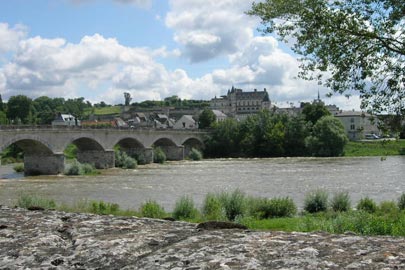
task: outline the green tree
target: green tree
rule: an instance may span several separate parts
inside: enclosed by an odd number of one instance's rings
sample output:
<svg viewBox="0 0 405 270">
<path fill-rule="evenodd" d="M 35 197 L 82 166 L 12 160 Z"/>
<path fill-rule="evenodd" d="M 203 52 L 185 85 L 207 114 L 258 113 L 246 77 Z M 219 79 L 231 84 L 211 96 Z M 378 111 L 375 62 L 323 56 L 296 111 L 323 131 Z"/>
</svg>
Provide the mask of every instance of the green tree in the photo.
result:
<svg viewBox="0 0 405 270">
<path fill-rule="evenodd" d="M 0 95 L 0 111 L 4 111 L 4 106 L 1 94 Z"/>
<path fill-rule="evenodd" d="M 7 124 L 8 122 L 6 113 L 4 111 L 0 111 L 0 124 L 3 125 Z"/>
<path fill-rule="evenodd" d="M 216 116 L 211 109 L 209 109 L 207 108 L 203 110 L 199 117 L 199 127 L 200 129 L 209 128 L 211 127 L 214 122 L 215 124 L 216 118 Z"/>
<path fill-rule="evenodd" d="M 294 116 L 289 118 L 288 122 L 286 124 L 284 147 L 286 156 L 304 156 L 308 155 L 308 151 L 305 143 L 305 139 L 310 135 L 310 131 L 309 126 L 305 120 L 300 116 Z"/>
<path fill-rule="evenodd" d="M 314 125 L 318 120 L 324 116 L 330 115 L 330 113 L 324 105 L 323 103 L 319 102 L 315 102 L 311 103 L 306 103 L 302 111 L 304 118 L 307 122 L 311 122 Z"/>
<path fill-rule="evenodd" d="M 240 148 L 239 150 L 238 136 L 237 136 L 239 128 L 238 124 L 236 120 L 232 118 L 228 118 L 223 121 L 216 124 L 210 137 L 206 143 L 206 149 L 205 149 L 207 156 L 220 157 L 224 157 L 235 156 L 239 154 Z"/>
<path fill-rule="evenodd" d="M 28 124 L 30 123 L 30 119 L 32 115 L 33 106 L 32 105 L 32 100 L 26 96 L 22 95 L 16 95 L 18 96 L 13 96 L 8 100 L 7 107 L 7 118 L 16 122 L 20 121 L 24 124 Z"/>
<path fill-rule="evenodd" d="M 291 49 L 297 54 L 302 55 L 300 78 L 315 79 L 329 87 L 336 93 L 349 93 L 353 90 L 359 91 L 362 101 L 362 107 L 371 109 L 377 112 L 388 111 L 403 115 L 405 108 L 405 93 L 404 89 L 405 71 L 405 6 L 404 1 L 385 0 L 341 0 L 335 1 L 313 0 L 266 0 L 253 4 L 248 14 L 261 17 L 264 33 L 276 33 L 280 40 L 293 44 Z"/>
<path fill-rule="evenodd" d="M 306 142 L 309 149 L 311 153 L 315 156 L 342 156 L 344 147 L 348 141 L 343 125 L 340 120 L 332 116 L 325 116 L 320 119 L 317 122 L 314 126 L 312 131 L 312 135 L 307 138 Z"/>
</svg>

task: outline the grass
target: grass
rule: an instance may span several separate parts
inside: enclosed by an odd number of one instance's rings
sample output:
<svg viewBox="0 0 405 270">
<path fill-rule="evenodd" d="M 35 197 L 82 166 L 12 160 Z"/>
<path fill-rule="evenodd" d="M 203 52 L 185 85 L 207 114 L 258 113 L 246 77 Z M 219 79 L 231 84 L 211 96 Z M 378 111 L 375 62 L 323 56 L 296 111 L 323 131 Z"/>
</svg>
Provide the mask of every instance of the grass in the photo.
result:
<svg viewBox="0 0 405 270">
<path fill-rule="evenodd" d="M 184 196 L 177 200 L 175 208 L 171 216 L 178 220 L 183 220 L 191 222 L 201 222 L 213 219 L 227 221 L 233 221 L 244 225 L 251 229 L 262 230 L 300 231 L 302 232 L 323 231 L 336 234 L 351 232 L 361 235 L 376 235 L 405 236 L 405 210 L 401 209 L 401 202 L 404 198 L 404 194 L 396 201 L 384 201 L 378 205 L 372 200 L 366 197 L 364 201 L 366 206 L 373 205 L 373 212 L 368 211 L 367 207 L 361 210 L 347 209 L 347 211 L 340 211 L 326 210 L 322 212 L 313 213 L 303 212 L 293 216 L 288 216 L 269 218 L 263 218 L 252 210 L 253 206 L 264 202 L 264 206 L 272 205 L 269 209 L 275 208 L 277 214 L 280 205 L 287 206 L 294 205 L 290 198 L 280 198 L 270 199 L 249 197 L 240 191 L 236 190 L 232 192 L 212 193 L 207 194 L 201 213 L 195 206 L 191 197 Z M 64 205 L 57 205 L 55 201 L 30 195 L 23 195 L 18 199 L 17 206 L 26 208 L 33 206 L 72 212 L 81 212 L 105 215 L 150 217 L 155 218 L 162 218 L 170 216 L 156 201 L 147 201 L 136 211 L 128 209 L 123 211 L 118 204 L 100 201 L 80 201 L 72 206 Z M 225 204 L 231 201 L 244 205 L 244 211 L 226 215 Z M 338 193 L 345 205 L 350 200 L 345 193 Z"/>
<path fill-rule="evenodd" d="M 107 107 L 102 107 L 94 108 L 94 115 L 103 115 L 116 114 L 120 114 L 121 112 L 121 106 L 105 106 Z M 88 113 L 90 113 L 89 111 Z"/>
<path fill-rule="evenodd" d="M 360 141 L 356 142 L 352 141 L 347 143 L 344 149 L 344 155 L 348 157 L 365 156 L 377 156 L 400 155 L 405 155 L 405 139 L 400 140 L 386 141 L 385 140 L 367 141 Z"/>
</svg>

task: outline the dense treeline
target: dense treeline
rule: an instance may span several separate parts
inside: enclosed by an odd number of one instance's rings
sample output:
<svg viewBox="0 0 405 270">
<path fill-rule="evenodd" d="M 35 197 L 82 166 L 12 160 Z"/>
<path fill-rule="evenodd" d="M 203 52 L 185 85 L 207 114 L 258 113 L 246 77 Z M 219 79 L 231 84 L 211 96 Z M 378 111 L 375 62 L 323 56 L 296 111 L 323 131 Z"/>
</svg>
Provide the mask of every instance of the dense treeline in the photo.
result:
<svg viewBox="0 0 405 270">
<path fill-rule="evenodd" d="M 328 115 L 328 113 L 318 115 L 318 119 L 305 120 L 307 116 L 304 114 L 295 116 L 273 113 L 265 110 L 256 115 L 249 116 L 245 120 L 238 122 L 237 120 L 229 118 L 224 121 L 212 124 L 212 136 L 207 140 L 205 155 L 211 157 L 268 157 L 301 156 L 339 156 L 343 154 L 343 149 L 348 140 L 340 120 Z"/>
</svg>

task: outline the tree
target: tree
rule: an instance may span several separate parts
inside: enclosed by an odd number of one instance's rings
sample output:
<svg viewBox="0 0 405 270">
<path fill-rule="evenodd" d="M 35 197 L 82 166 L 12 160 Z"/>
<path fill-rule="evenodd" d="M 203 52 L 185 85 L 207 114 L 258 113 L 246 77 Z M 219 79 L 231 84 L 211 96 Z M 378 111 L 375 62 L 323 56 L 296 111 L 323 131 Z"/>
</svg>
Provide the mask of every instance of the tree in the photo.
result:
<svg viewBox="0 0 405 270">
<path fill-rule="evenodd" d="M 279 39 L 290 44 L 293 40 L 292 50 L 302 56 L 300 77 L 306 79 L 315 79 L 331 88 L 333 92 L 350 94 L 352 90 L 358 91 L 362 100 L 362 107 L 378 112 L 386 111 L 402 115 L 405 111 L 405 22 L 404 18 L 405 10 L 405 2 L 393 0 L 338 0 L 334 1 L 316 0 L 266 0 L 258 3 L 253 3 L 252 9 L 247 13 L 262 18 L 263 33 L 274 33 L 278 35 Z"/>
<path fill-rule="evenodd" d="M 4 111 L 4 106 L 1 94 L 0 95 L 0 111 Z"/>
<path fill-rule="evenodd" d="M 302 111 L 305 121 L 310 122 L 314 125 L 318 120 L 324 116 L 330 115 L 330 113 L 324 105 L 323 103 L 319 102 L 313 102 L 312 104 L 310 103 L 306 103 Z"/>
<path fill-rule="evenodd" d="M 19 120 L 24 124 L 29 124 L 29 120 L 32 114 L 32 100 L 26 96 L 22 95 L 18 95 L 16 96 L 11 96 L 7 104 L 7 118 L 18 122 Z"/>
<path fill-rule="evenodd" d="M 210 128 L 212 125 L 216 120 L 216 116 L 212 110 L 207 108 L 203 110 L 199 117 L 199 128 L 201 129 Z"/>
<path fill-rule="evenodd" d="M 342 156 L 344 147 L 348 141 L 343 125 L 340 120 L 332 116 L 324 116 L 316 122 L 313 128 L 312 135 L 307 138 L 306 142 L 309 149 L 311 153 L 315 156 L 321 156 L 325 157 L 330 156 Z"/>
<path fill-rule="evenodd" d="M 129 92 L 124 92 L 125 106 L 129 106 L 131 101 L 132 100 L 131 95 Z"/>
</svg>

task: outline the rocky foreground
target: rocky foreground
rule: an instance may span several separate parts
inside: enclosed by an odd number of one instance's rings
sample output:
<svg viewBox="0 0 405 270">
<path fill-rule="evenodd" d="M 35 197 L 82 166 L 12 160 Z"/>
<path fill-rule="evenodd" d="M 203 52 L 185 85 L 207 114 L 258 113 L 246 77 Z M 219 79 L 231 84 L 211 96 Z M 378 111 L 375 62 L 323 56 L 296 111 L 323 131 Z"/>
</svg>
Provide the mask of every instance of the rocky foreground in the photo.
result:
<svg viewBox="0 0 405 270">
<path fill-rule="evenodd" d="M 142 218 L 134 218 L 103 216 L 52 211 L 31 211 L 0 206 L 0 269 L 214 269 L 405 269 L 405 239 L 388 237 L 362 237 L 349 234 L 343 235 L 334 235 L 323 233 L 294 233 L 249 231 L 241 229 L 209 229 L 209 225 L 198 229 L 195 224 Z"/>
</svg>

